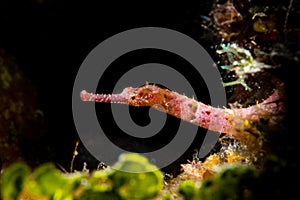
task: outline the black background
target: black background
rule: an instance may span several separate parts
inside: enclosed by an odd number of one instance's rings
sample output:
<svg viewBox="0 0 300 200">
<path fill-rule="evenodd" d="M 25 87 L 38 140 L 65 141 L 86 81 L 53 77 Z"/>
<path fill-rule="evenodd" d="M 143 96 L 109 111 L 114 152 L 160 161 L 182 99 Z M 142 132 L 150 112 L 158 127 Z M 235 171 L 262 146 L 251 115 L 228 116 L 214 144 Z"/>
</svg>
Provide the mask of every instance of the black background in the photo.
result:
<svg viewBox="0 0 300 200">
<path fill-rule="evenodd" d="M 151 1 L 141 1 L 137 3 L 120 2 L 105 3 L 94 1 L 45 1 L 40 2 L 36 1 L 7 1 L 0 2 L 0 47 L 15 57 L 19 65 L 38 90 L 40 105 L 44 112 L 49 127 L 50 141 L 54 155 L 54 161 L 68 168 L 77 135 L 73 120 L 71 103 L 72 99 L 72 88 L 78 69 L 85 58 L 92 49 L 104 40 L 117 33 L 134 28 L 148 26 L 164 27 L 179 31 L 199 41 L 201 33 L 201 15 L 207 15 L 211 8 L 212 2 L 208 1 L 191 4 L 183 3 L 162 4 Z M 78 168 L 82 166 L 82 161 L 87 161 L 91 168 L 95 167 L 97 163 L 84 149 L 79 155 Z"/>
</svg>

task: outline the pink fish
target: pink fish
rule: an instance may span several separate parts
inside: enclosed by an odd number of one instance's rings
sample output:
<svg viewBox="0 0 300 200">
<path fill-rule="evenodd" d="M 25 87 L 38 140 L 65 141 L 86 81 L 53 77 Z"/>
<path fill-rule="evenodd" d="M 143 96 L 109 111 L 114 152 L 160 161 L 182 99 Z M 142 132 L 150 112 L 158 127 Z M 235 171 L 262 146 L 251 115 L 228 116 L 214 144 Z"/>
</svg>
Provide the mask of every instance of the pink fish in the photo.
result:
<svg viewBox="0 0 300 200">
<path fill-rule="evenodd" d="M 164 89 L 158 86 L 148 84 L 138 88 L 127 87 L 120 94 L 97 94 L 89 93 L 85 90 L 81 91 L 80 96 L 83 101 L 91 101 L 105 103 L 111 103 L 126 104 L 132 106 L 151 106 L 157 110 L 167 113 L 188 122 L 209 130 L 221 133 L 228 134 L 235 136 L 239 136 L 243 133 L 257 134 L 258 131 L 256 127 L 260 120 L 267 119 L 271 125 L 276 125 L 276 124 L 280 118 L 281 114 L 286 112 L 286 107 L 283 101 L 280 102 L 281 94 L 277 89 L 269 97 L 260 103 L 244 108 L 219 108 L 210 106 L 196 100 L 167 89 Z"/>
</svg>

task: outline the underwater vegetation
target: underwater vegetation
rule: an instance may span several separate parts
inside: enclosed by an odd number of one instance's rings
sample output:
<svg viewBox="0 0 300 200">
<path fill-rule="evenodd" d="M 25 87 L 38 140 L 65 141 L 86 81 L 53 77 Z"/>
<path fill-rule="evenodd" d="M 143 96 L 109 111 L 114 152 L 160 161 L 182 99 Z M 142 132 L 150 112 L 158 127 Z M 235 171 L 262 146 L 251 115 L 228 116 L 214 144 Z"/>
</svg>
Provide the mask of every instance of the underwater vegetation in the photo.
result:
<svg viewBox="0 0 300 200">
<path fill-rule="evenodd" d="M 0 184 L 1 192 L 1 196 L 3 200 L 9 200 L 18 199 L 23 200 L 30 199 L 35 200 L 42 199 L 67 200 L 86 199 L 94 200 L 99 199 L 166 199 L 195 199 L 214 199 L 218 200 L 225 199 L 262 199 L 270 197 L 276 198 L 277 193 L 260 193 L 263 191 L 268 191 L 265 184 L 269 184 L 268 179 L 271 174 L 275 179 L 285 166 L 285 163 L 281 163 L 276 157 L 271 157 L 266 160 L 266 168 L 259 170 L 250 165 L 241 164 L 239 158 L 235 157 L 232 161 L 218 167 L 219 163 L 218 159 L 214 158 L 209 158 L 202 164 L 193 161 L 193 170 L 187 170 L 186 165 L 184 168 L 189 177 L 180 176 L 182 180 L 172 184 L 173 179 L 168 184 L 164 184 L 163 173 L 143 156 L 136 153 L 125 153 L 120 155 L 119 159 L 113 166 L 91 172 L 83 170 L 70 173 L 61 172 L 53 163 L 45 163 L 32 170 L 29 166 L 22 162 L 16 162 L 9 167 L 2 176 Z M 206 167 L 206 173 L 198 172 Z M 170 191 L 170 186 L 175 187 Z M 211 170 L 216 172 L 207 172 Z"/>
<path fill-rule="evenodd" d="M 90 173 L 85 171 L 70 173 L 63 173 L 52 163 L 45 163 L 36 168 L 32 171 L 25 163 L 15 163 L 6 170 L 1 180 L 1 192 L 3 200 L 22 199 L 52 199 L 57 200 L 70 199 L 78 199 L 150 199 L 158 195 L 162 188 L 163 182 L 163 176 L 159 169 L 150 163 L 143 156 L 133 153 L 120 155 L 119 161 L 114 166 L 101 170 L 95 171 Z"/>
</svg>

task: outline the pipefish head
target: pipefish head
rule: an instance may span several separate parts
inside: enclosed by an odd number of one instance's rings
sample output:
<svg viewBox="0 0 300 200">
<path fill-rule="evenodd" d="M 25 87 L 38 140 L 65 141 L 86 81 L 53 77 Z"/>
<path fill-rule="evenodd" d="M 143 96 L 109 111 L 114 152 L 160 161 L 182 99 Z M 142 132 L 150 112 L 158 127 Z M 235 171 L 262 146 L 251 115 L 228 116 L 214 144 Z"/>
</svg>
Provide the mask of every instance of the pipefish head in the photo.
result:
<svg viewBox="0 0 300 200">
<path fill-rule="evenodd" d="M 132 92 L 129 96 L 129 101 L 128 99 L 129 105 L 136 106 L 152 106 L 158 104 L 162 104 L 164 100 L 165 96 L 166 90 L 154 85 L 146 85 L 135 89 L 130 92 Z"/>
</svg>

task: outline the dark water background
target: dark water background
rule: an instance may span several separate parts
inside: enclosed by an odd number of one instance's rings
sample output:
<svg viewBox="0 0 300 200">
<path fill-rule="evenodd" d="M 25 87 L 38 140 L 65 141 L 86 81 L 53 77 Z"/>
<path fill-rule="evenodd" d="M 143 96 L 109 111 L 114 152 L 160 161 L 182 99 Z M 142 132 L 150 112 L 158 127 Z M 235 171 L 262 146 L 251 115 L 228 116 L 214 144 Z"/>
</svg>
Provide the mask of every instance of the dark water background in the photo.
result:
<svg viewBox="0 0 300 200">
<path fill-rule="evenodd" d="M 105 39 L 122 31 L 143 26 L 155 26 L 168 28 L 180 31 L 199 41 L 200 31 L 201 15 L 206 15 L 210 10 L 212 2 L 200 2 L 192 4 L 182 3 L 163 4 L 150 1 L 142 1 L 138 3 L 102 3 L 95 1 L 83 1 L 79 2 L 67 1 L 53 1 L 40 2 L 36 1 L 0 1 L 0 44 L 7 52 L 15 57 L 20 67 L 38 90 L 38 100 L 47 120 L 50 138 L 51 151 L 54 155 L 53 161 L 58 163 L 68 168 L 76 140 L 78 139 L 73 120 L 71 103 L 72 99 L 72 89 L 76 74 L 81 64 L 90 51 Z M 95 168 L 98 163 L 81 146 L 75 168 L 81 168 L 83 161 L 87 161 L 90 168 Z"/>
</svg>

